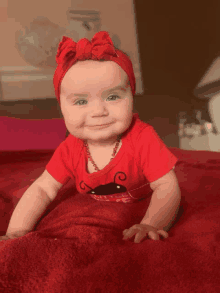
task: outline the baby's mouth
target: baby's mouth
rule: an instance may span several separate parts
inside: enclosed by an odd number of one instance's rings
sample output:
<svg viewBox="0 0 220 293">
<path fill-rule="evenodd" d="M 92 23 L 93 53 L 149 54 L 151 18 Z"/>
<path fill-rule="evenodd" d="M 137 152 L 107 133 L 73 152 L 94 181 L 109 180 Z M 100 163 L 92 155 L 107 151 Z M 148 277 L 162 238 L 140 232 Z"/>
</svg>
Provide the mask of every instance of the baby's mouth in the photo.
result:
<svg viewBox="0 0 220 293">
<path fill-rule="evenodd" d="M 92 128 L 97 129 L 101 129 L 109 127 L 111 124 L 103 124 L 104 125 L 89 126 Z"/>
</svg>

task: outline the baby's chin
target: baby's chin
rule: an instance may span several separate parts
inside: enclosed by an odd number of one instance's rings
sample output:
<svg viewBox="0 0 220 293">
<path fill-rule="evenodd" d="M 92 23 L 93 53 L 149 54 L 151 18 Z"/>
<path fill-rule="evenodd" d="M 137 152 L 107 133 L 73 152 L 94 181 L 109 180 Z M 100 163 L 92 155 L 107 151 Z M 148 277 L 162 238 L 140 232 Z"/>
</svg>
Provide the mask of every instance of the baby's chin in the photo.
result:
<svg viewBox="0 0 220 293">
<path fill-rule="evenodd" d="M 110 142 L 110 143 L 114 141 L 118 138 L 118 135 L 114 135 L 116 136 L 100 136 L 94 137 L 90 136 L 80 137 L 80 139 L 85 140 L 92 143 L 92 142 L 96 143 L 101 142 Z"/>
<path fill-rule="evenodd" d="M 96 142 L 101 141 L 110 141 L 110 142 L 117 139 L 118 136 L 120 136 L 127 130 L 128 126 L 129 125 L 124 125 L 120 127 L 114 127 L 110 126 L 108 130 L 108 128 L 99 129 L 101 130 L 95 129 L 82 129 L 84 128 L 78 129 L 68 129 L 69 133 L 78 138 L 82 140 L 92 141 Z"/>
<path fill-rule="evenodd" d="M 72 135 L 82 140 L 84 140 L 92 143 L 92 142 L 96 143 L 101 142 L 109 142 L 107 141 L 111 142 L 116 139 L 117 139 L 117 138 L 119 134 L 115 134 L 110 136 L 108 135 L 96 134 L 98 135 L 83 135 L 78 134 L 74 133 L 76 134 L 70 132 Z"/>
</svg>

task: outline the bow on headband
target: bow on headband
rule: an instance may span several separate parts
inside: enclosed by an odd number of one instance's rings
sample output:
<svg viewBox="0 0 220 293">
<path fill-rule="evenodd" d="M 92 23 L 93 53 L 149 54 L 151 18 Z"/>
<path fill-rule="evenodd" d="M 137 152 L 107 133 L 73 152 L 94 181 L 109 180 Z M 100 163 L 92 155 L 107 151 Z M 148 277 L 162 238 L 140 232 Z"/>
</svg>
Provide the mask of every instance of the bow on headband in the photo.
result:
<svg viewBox="0 0 220 293">
<path fill-rule="evenodd" d="M 118 57 L 112 41 L 107 32 L 102 31 L 95 34 L 91 41 L 85 38 L 81 39 L 78 43 L 75 42 L 71 39 L 65 36 L 64 36 L 58 47 L 57 55 L 56 56 L 56 60 L 57 64 L 61 64 L 66 62 L 68 58 L 73 59 L 81 60 L 90 59 L 97 60 L 104 59 L 106 56 L 111 55 L 115 57 Z"/>
<path fill-rule="evenodd" d="M 122 51 L 118 49 L 115 49 L 114 45 L 110 37 L 108 32 L 102 31 L 95 34 L 90 42 L 87 38 L 79 39 L 78 44 L 71 39 L 65 36 L 63 36 L 62 40 L 59 44 L 56 57 L 56 61 L 58 65 L 55 71 L 53 81 L 55 90 L 55 94 L 60 104 L 60 88 L 61 82 L 68 69 L 78 61 L 76 60 L 82 61 L 87 60 L 91 60 L 98 61 L 101 59 L 108 61 L 112 61 L 118 64 L 126 73 L 128 75 L 133 95 L 135 94 L 136 83 L 135 80 L 132 63 L 128 56 Z"/>
</svg>

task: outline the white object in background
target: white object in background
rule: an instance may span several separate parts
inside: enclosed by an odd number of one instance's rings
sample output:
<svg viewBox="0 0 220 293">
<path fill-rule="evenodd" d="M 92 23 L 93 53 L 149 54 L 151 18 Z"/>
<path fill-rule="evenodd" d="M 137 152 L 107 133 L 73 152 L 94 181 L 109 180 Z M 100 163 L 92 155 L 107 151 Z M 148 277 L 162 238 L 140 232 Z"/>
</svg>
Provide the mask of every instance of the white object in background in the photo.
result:
<svg viewBox="0 0 220 293">
<path fill-rule="evenodd" d="M 212 123 L 205 122 L 204 124 L 205 130 L 206 128 L 207 133 L 212 133 L 213 129 L 213 127 Z"/>
<path fill-rule="evenodd" d="M 179 136 L 187 136 L 185 137 L 189 136 L 190 137 L 201 135 L 201 125 L 195 124 L 196 123 L 193 123 L 189 124 L 185 124 L 183 128 L 183 126 L 179 124 Z"/>
<path fill-rule="evenodd" d="M 193 128 L 194 132 L 193 131 L 194 135 L 200 135 L 201 131 L 201 126 L 197 124 L 193 124 Z"/>
<path fill-rule="evenodd" d="M 181 137 L 185 135 L 184 130 L 184 123 L 179 123 L 179 125 L 178 136 Z"/>
<path fill-rule="evenodd" d="M 218 133 L 220 133 L 220 93 L 216 93 L 218 94 L 213 95 L 211 99 L 209 100 L 208 105 L 208 106 L 210 117 Z"/>
<path fill-rule="evenodd" d="M 65 28 L 69 31 L 69 35 L 67 34 L 65 35 L 70 37 L 76 42 L 77 42 L 82 38 L 86 38 L 90 40 L 91 40 L 95 33 L 96 33 L 101 30 L 100 29 L 101 22 L 100 17 L 100 12 L 95 10 L 75 10 L 71 9 L 67 11 L 67 15 L 69 23 L 69 26 Z"/>
<path fill-rule="evenodd" d="M 185 132 L 186 134 L 191 136 L 200 135 L 201 131 L 201 125 L 195 124 L 196 123 L 192 123 L 190 124 L 186 124 L 185 127 Z"/>
<path fill-rule="evenodd" d="M 217 135 L 211 131 L 214 129 L 212 123 L 205 122 L 205 126 L 207 133 L 204 135 L 200 135 L 202 134 L 197 135 L 196 133 L 192 131 L 192 128 L 188 127 L 187 126 L 186 131 L 187 135 L 192 135 L 189 137 L 179 137 L 180 147 L 181 149 L 188 150 L 204 150 L 209 151 L 220 152 L 220 134 Z M 200 125 L 196 125 L 197 129 L 198 132 Z"/>
<path fill-rule="evenodd" d="M 214 59 L 212 63 L 206 71 L 200 82 L 194 90 L 194 94 L 199 98 L 204 99 L 209 99 L 208 106 L 209 114 L 212 122 L 211 126 L 206 124 L 204 125 L 206 129 L 209 133 L 204 137 L 208 142 L 210 152 L 211 151 L 220 151 L 220 58 L 219 56 Z M 209 132 L 210 126 L 213 132 Z"/>
<path fill-rule="evenodd" d="M 180 149 L 189 150 L 206 150 L 210 151 L 211 150 L 209 144 L 209 140 L 208 135 L 203 135 L 205 136 L 195 136 L 192 138 L 184 137 L 180 138 L 179 143 L 180 141 Z"/>
<path fill-rule="evenodd" d="M 46 17 L 42 16 L 37 16 L 29 25 L 29 27 L 22 28 L 21 30 L 16 31 L 15 36 L 15 46 L 18 51 L 19 55 L 29 64 L 35 67 L 46 68 L 56 68 L 57 64 L 55 59 L 59 42 L 62 38 L 63 35 L 67 30 L 52 22 Z"/>
<path fill-rule="evenodd" d="M 210 133 L 208 134 L 209 142 L 210 150 L 213 151 L 220 152 L 220 134 L 216 135 L 212 133 Z"/>
<path fill-rule="evenodd" d="M 219 81 L 220 73 L 220 58 L 219 56 L 215 58 L 209 67 L 206 71 L 202 78 L 198 84 L 195 89 L 195 95 L 202 99 L 207 98 L 211 98 L 212 96 L 216 91 L 217 90 L 215 89 L 219 90 L 219 85 L 217 89 L 215 84 L 215 88 L 212 90 L 207 92 L 207 90 L 203 91 L 200 90 L 198 95 L 198 93 L 197 93 L 199 89 L 201 89 L 206 86 L 216 82 Z"/>
</svg>

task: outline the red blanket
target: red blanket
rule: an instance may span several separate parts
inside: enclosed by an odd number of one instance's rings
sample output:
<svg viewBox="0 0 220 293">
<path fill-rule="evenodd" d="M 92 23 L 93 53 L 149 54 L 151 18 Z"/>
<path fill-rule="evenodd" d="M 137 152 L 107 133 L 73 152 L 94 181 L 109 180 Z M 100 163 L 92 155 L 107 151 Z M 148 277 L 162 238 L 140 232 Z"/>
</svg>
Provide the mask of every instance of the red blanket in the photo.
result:
<svg viewBox="0 0 220 293">
<path fill-rule="evenodd" d="M 148 238 L 136 245 L 132 240 L 122 241 L 122 231 L 134 224 L 140 222 L 146 211 L 150 201 L 150 195 L 146 200 L 131 204 L 103 202 L 96 201 L 89 197 L 77 194 L 72 181 L 62 188 L 57 197 L 39 221 L 34 231 L 20 238 L 0 242 L 0 292 L 45 293 L 69 293 L 132 292 L 141 293 L 150 292 L 171 293 L 220 292 L 220 160 L 220 153 L 201 151 L 185 151 L 175 148 L 169 149 L 180 159 L 175 170 L 182 193 L 181 207 L 176 222 L 169 232 L 169 238 L 155 241 Z M 0 152 L 0 234 L 4 235 L 11 215 L 19 199 L 30 185 L 43 171 L 53 151 L 25 151 L 21 152 Z"/>
</svg>

